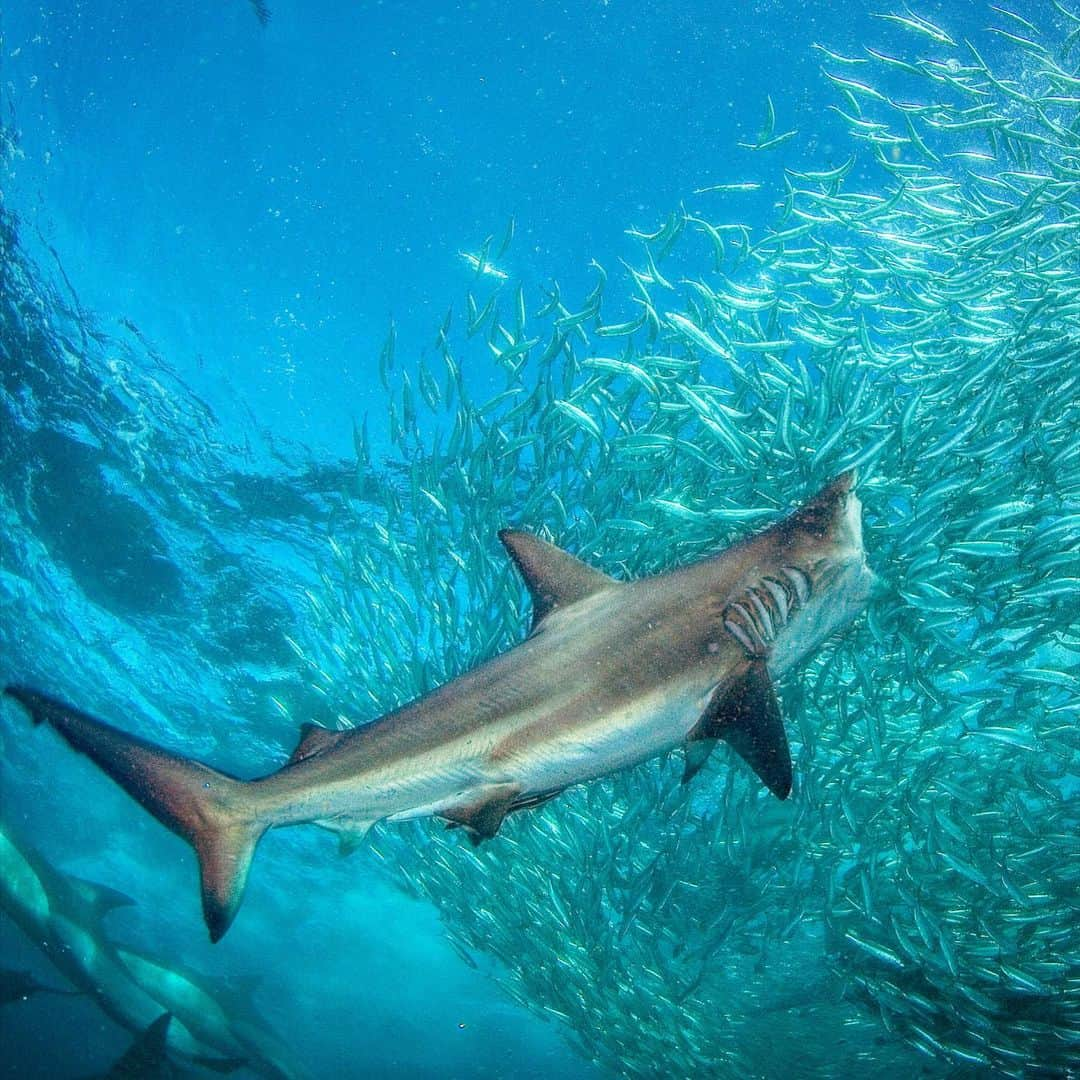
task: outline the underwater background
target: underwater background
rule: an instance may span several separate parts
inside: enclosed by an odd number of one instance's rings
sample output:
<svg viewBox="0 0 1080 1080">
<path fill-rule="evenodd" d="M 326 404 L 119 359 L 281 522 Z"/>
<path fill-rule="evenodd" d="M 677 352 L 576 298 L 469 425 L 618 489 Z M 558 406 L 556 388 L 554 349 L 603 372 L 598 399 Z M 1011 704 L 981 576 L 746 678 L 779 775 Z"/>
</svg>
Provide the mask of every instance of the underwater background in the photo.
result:
<svg viewBox="0 0 1080 1080">
<path fill-rule="evenodd" d="M 305 722 L 364 723 L 521 639 L 529 604 L 495 537 L 505 524 L 533 529 L 620 578 L 681 566 L 772 521 L 843 468 L 858 468 L 869 561 L 885 585 L 854 629 L 780 684 L 796 770 L 792 798 L 780 804 L 725 750 L 686 788 L 679 751 L 511 817 L 495 840 L 475 850 L 437 822 L 379 827 L 347 858 L 320 829 L 280 830 L 262 842 L 238 922 L 219 946 L 207 943 L 191 851 L 10 700 L 0 705 L 0 1076 L 102 1076 L 164 1011 L 174 1058 L 185 1069 L 208 1056 L 237 1076 L 596 1077 L 1075 1076 L 1080 1055 L 1080 392 L 1080 11 L 1074 3 L 679 3 L 232 3 L 6 5 L 2 16 L 0 286 L 0 684 L 28 682 L 154 741 L 246 777 L 280 766 Z M 8 991 L 21 971 L 55 992 Z"/>
</svg>

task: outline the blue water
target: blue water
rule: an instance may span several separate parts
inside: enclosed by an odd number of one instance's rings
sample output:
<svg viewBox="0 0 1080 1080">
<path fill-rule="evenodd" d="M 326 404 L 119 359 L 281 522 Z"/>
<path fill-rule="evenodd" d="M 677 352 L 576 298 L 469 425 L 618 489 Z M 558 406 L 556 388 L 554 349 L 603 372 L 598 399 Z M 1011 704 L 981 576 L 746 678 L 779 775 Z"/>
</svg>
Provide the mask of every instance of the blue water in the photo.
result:
<svg viewBox="0 0 1080 1080">
<path fill-rule="evenodd" d="M 637 252 L 627 227 L 655 229 L 672 209 L 707 185 L 762 180 L 761 190 L 704 196 L 714 216 L 752 224 L 769 220 L 783 168 L 831 168 L 848 155 L 813 43 L 849 54 L 900 32 L 873 17 L 883 5 L 765 0 L 745 6 L 687 2 L 306 4 L 275 0 L 265 29 L 244 0 L 176 5 L 56 3 L 46 7 L 17 0 L 3 10 L 3 122 L 18 130 L 19 153 L 3 179 L 4 209 L 17 216 L 23 256 L 70 306 L 120 345 L 106 347 L 99 371 L 24 374 L 25 352 L 4 351 L 7 375 L 35 387 L 0 447 L 8 508 L 32 471 L 47 493 L 3 549 L 21 565 L 2 568 L 0 681 L 37 682 L 124 719 L 125 702 L 189 752 L 251 776 L 283 759 L 296 730 L 268 701 L 295 691 L 296 673 L 282 636 L 305 615 L 299 588 L 312 585 L 353 445 L 353 423 L 370 409 L 376 452 L 388 445 L 376 360 L 393 318 L 400 365 L 432 351 L 436 327 L 473 278 L 462 257 L 515 221 L 515 240 L 499 265 L 533 292 L 554 277 L 567 297 L 583 297 L 593 282 L 592 259 L 610 267 Z M 207 971 L 263 974 L 256 1004 L 316 1076 L 589 1077 L 599 1075 L 560 1035 L 499 992 L 496 964 L 476 956 L 469 965 L 446 943 L 434 908 L 403 895 L 362 852 L 342 865 L 323 834 L 271 835 L 262 846 L 242 917 L 221 946 L 207 945 L 188 852 L 86 764 L 6 707 L 1 724 L 3 816 L 58 866 L 129 892 L 138 903 L 111 917 L 115 933 Z M 130 1037 L 83 999 L 42 997 L 0 1010 L 0 1076 L 73 1077 L 108 1068 Z M 986 26 L 985 5 L 966 1 L 921 3 L 919 11 L 961 40 Z M 1 962 L 56 982 L 47 961 L 1 916 Z M 767 155 L 737 148 L 761 128 L 767 95 L 796 138 Z M 126 383 L 134 402 L 117 427 L 100 410 L 97 385 L 122 402 Z M 465 375 L 474 388 L 501 384 L 478 349 Z M 99 450 L 114 481 L 95 488 Z M 73 440 L 48 434 L 59 415 Z M 126 425 L 141 415 L 155 434 Z M 1011 5 L 1034 18 L 1043 5 Z"/>
<path fill-rule="evenodd" d="M 8 185 L 9 197 L 59 250 L 85 304 L 103 314 L 129 317 L 215 406 L 233 405 L 238 426 L 248 418 L 321 448 L 348 450 L 351 417 L 363 412 L 371 361 L 392 316 L 400 324 L 404 352 L 422 348 L 469 276 L 457 250 L 473 250 L 514 216 L 518 229 L 507 268 L 529 287 L 555 277 L 569 296 L 584 295 L 593 258 L 607 266 L 635 250 L 624 229 L 654 226 L 696 188 L 844 157 L 834 143 L 840 127 L 814 98 L 823 91 L 815 40 L 842 51 L 883 36 L 875 5 L 854 5 L 841 16 L 834 4 L 764 2 L 739 15 L 707 3 L 461 4 L 328 4 L 315 13 L 298 4 L 276 4 L 269 27 L 262 31 L 244 0 L 148 9 L 143 5 L 7 5 L 5 82 L 26 152 Z M 802 136 L 765 160 L 735 146 L 758 133 L 768 94 L 777 105 L 779 129 L 798 128 Z M 763 220 L 772 194 L 729 195 L 733 218 Z M 952 25 L 982 25 L 981 4 L 930 5 L 927 14 L 948 10 Z"/>
</svg>

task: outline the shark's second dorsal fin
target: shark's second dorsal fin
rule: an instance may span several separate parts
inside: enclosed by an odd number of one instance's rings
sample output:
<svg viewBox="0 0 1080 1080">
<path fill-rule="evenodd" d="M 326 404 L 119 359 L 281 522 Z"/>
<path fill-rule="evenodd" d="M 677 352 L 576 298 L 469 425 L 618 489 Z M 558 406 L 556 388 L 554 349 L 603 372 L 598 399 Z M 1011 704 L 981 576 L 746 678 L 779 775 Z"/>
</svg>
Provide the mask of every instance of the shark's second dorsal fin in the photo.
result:
<svg viewBox="0 0 1080 1080">
<path fill-rule="evenodd" d="M 317 754 L 336 744 L 340 737 L 341 733 L 306 721 L 301 725 L 299 742 L 288 760 L 287 764 L 291 765 Z"/>
<path fill-rule="evenodd" d="M 697 724 L 688 736 L 688 742 L 707 739 L 723 739 L 747 762 L 772 793 L 781 799 L 786 799 L 792 787 L 792 766 L 789 748 L 775 692 L 764 661 L 760 659 L 751 663 L 745 675 L 734 685 L 717 690 Z"/>
<path fill-rule="evenodd" d="M 503 529 L 498 535 L 521 574 L 530 592 L 533 606 L 533 628 L 555 608 L 573 603 L 617 583 L 614 579 L 590 566 L 563 550 L 531 534 L 515 530 Z"/>
</svg>

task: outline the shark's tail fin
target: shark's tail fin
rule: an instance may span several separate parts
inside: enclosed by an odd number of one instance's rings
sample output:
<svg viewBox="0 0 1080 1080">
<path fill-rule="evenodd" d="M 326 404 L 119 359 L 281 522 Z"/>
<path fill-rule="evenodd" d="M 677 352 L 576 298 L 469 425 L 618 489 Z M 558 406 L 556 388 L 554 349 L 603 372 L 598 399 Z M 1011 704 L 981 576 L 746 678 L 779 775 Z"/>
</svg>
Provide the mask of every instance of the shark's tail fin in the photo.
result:
<svg viewBox="0 0 1080 1080">
<path fill-rule="evenodd" d="M 246 783 L 119 730 L 52 697 L 21 686 L 7 686 L 4 692 L 19 701 L 30 713 L 35 723 L 48 722 L 76 750 L 88 756 L 162 823 L 193 845 L 200 861 L 203 911 L 212 942 L 219 940 L 231 924 L 241 900 L 255 846 L 268 825 L 260 820 Z"/>
</svg>

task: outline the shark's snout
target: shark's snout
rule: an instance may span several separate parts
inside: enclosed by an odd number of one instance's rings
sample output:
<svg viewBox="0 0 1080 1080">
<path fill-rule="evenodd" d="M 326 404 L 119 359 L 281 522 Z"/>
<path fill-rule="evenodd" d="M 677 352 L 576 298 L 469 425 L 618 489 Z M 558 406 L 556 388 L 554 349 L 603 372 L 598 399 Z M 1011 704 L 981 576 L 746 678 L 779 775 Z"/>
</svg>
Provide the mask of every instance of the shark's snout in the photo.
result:
<svg viewBox="0 0 1080 1080">
<path fill-rule="evenodd" d="M 835 520 L 841 520 L 850 513 L 852 504 L 857 510 L 862 506 L 854 490 L 856 477 L 854 471 L 848 470 L 835 478 L 810 500 L 807 507 L 816 507 L 825 512 Z"/>
<path fill-rule="evenodd" d="M 815 557 L 823 555 L 822 545 L 835 548 L 861 550 L 861 503 L 854 491 L 855 473 L 850 470 L 836 477 L 801 506 L 798 511 L 778 527 L 781 534 L 796 546 L 813 548 Z"/>
</svg>

